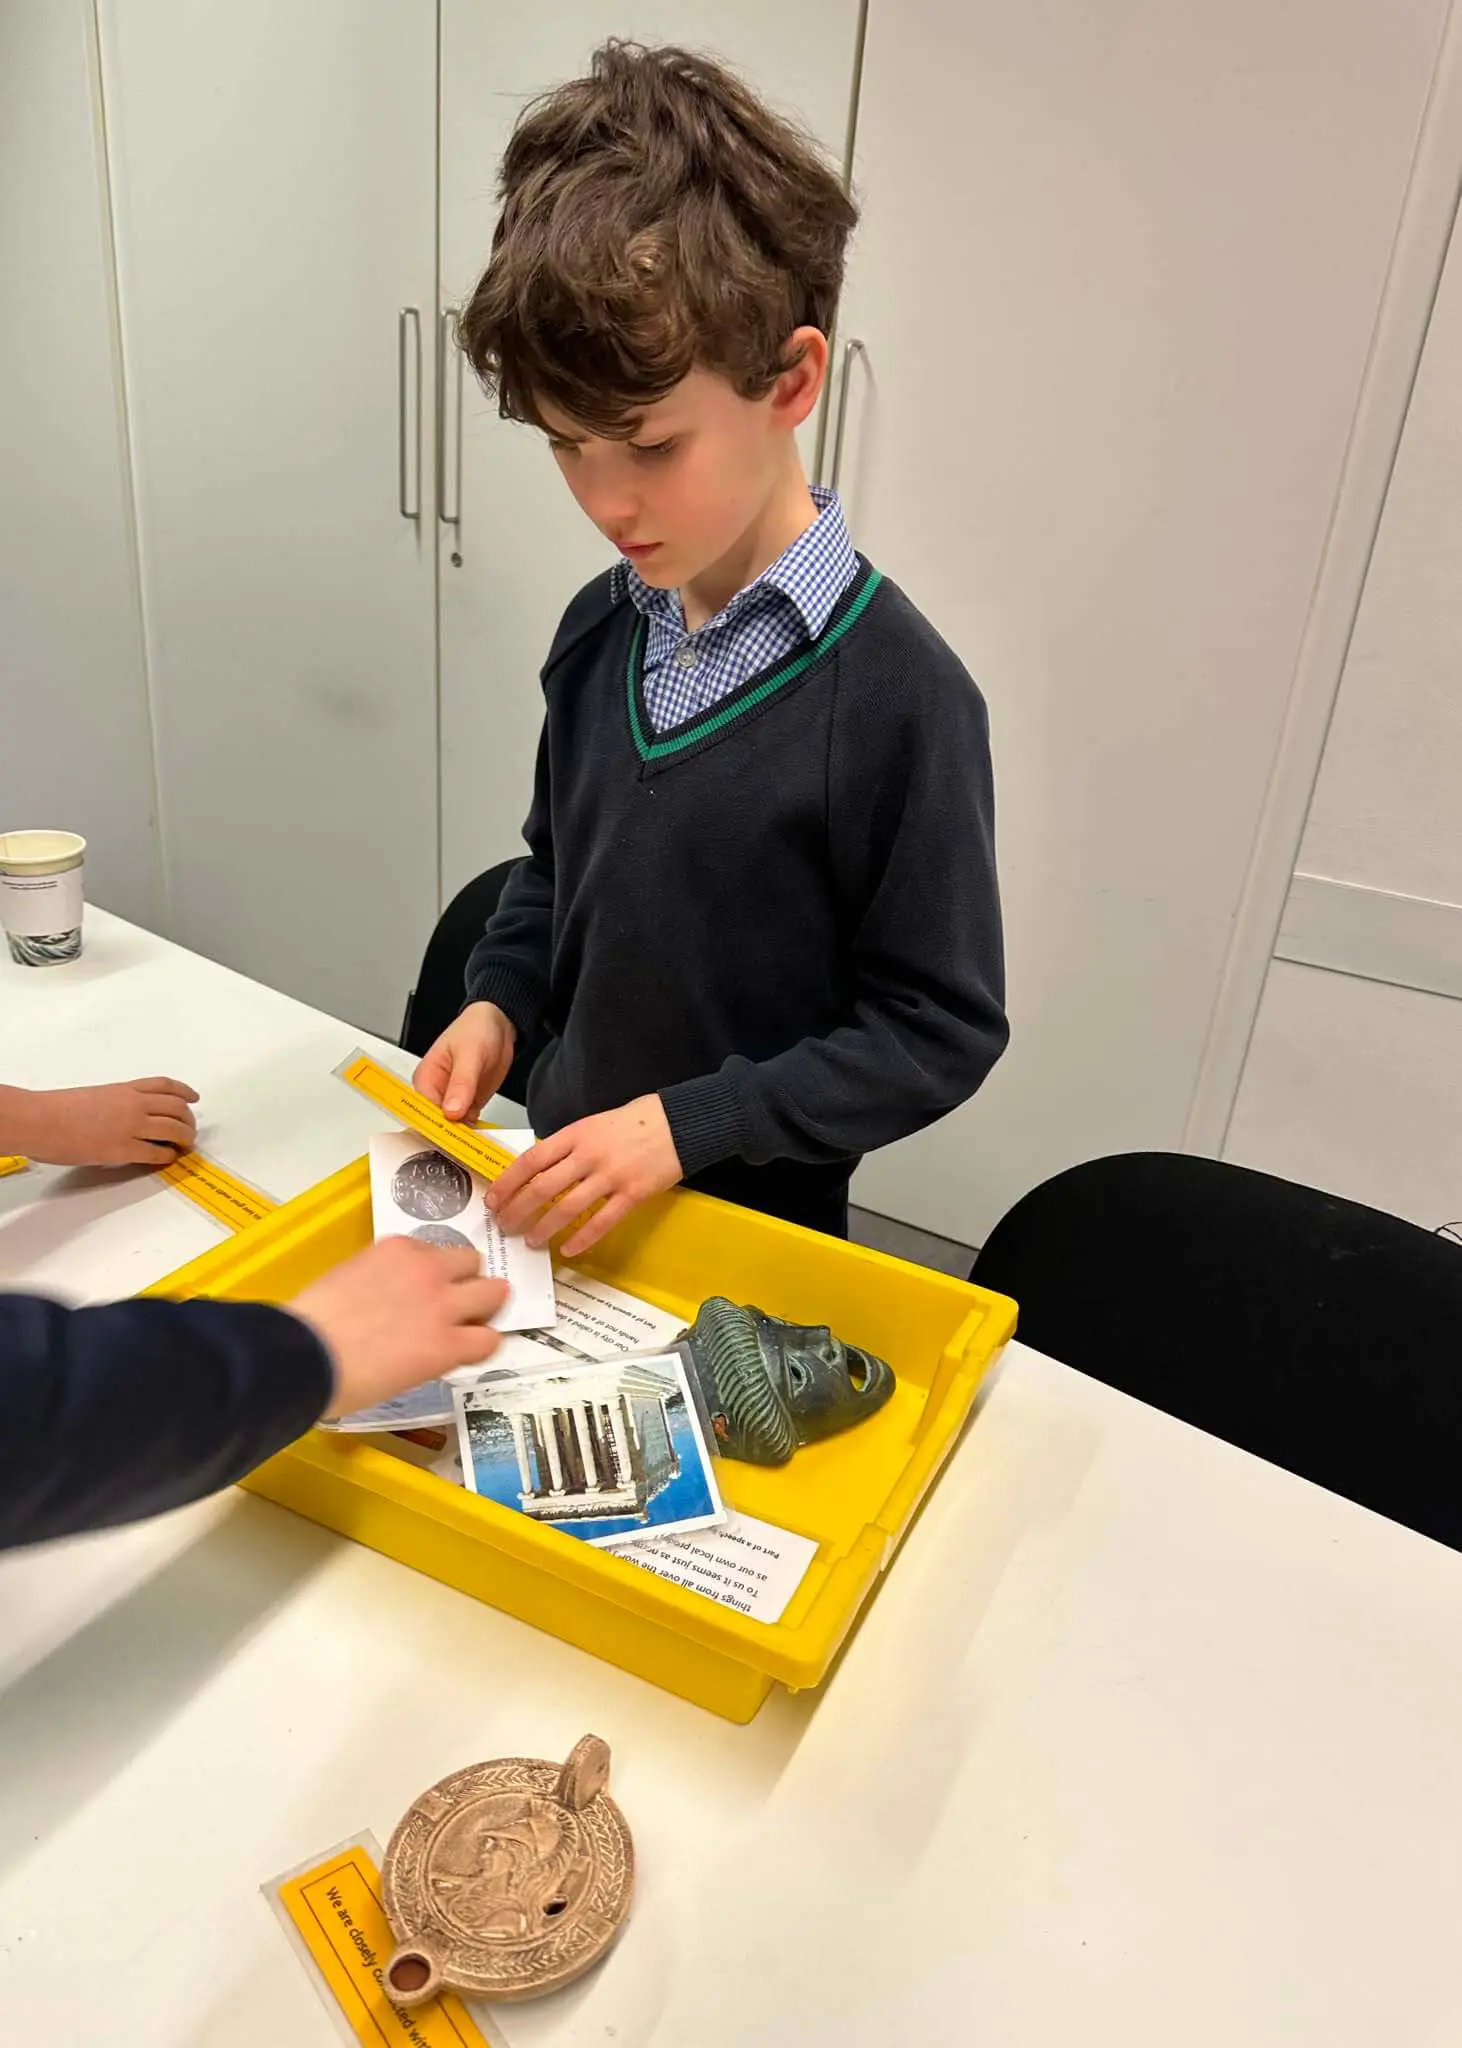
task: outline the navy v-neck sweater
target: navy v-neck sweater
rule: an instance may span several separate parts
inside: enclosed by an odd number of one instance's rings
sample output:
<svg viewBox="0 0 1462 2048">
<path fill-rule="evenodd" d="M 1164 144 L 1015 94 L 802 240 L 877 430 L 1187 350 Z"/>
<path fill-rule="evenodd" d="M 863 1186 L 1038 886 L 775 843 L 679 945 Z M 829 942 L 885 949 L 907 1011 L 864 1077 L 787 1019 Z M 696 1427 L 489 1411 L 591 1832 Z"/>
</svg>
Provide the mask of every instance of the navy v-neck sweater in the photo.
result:
<svg viewBox="0 0 1462 2048">
<path fill-rule="evenodd" d="M 545 1026 L 549 1041 L 530 1078 L 528 1111 L 539 1135 L 652 1092 L 661 1096 L 686 1178 L 731 1159 L 839 1164 L 918 1130 L 974 1094 L 1007 1043 L 987 715 L 980 695 L 960 663 L 902 592 L 864 562 L 815 643 L 682 726 L 656 734 L 642 692 L 643 620 L 604 574 L 581 591 L 566 612 L 542 675 L 547 708 L 525 836 L 529 848 L 468 964 L 467 999 L 495 1002 L 516 1026 L 520 1045 Z"/>
</svg>

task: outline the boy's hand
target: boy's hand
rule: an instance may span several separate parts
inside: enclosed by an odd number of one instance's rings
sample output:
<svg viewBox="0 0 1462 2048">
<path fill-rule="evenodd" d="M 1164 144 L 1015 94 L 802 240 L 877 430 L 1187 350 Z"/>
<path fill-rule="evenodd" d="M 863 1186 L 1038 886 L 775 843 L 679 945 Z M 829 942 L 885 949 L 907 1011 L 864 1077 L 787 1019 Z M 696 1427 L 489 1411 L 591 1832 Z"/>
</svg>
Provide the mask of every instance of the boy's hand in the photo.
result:
<svg viewBox="0 0 1462 2048">
<path fill-rule="evenodd" d="M 499 1336 L 486 1325 L 507 1297 L 506 1283 L 482 1277 L 480 1256 L 473 1250 L 443 1250 L 401 1238 L 382 1241 L 320 1279 L 292 1304 L 293 1311 L 314 1329 L 331 1355 L 336 1376 L 327 1419 L 352 1413 L 456 1369 L 485 1361 L 497 1347 Z"/>
<path fill-rule="evenodd" d="M 529 1244 L 539 1248 L 577 1221 L 580 1227 L 561 1249 L 570 1258 L 588 1251 L 647 1197 L 677 1185 L 683 1174 L 660 1096 L 650 1094 L 616 1110 L 588 1117 L 543 1140 L 523 1155 L 489 1188 L 488 1203 L 509 1235 L 526 1234 Z M 583 1213 L 598 1202 L 603 1205 L 588 1219 Z"/>
<path fill-rule="evenodd" d="M 193 1089 L 171 1078 L 152 1079 L 69 1090 L 28 1093 L 18 1114 L 19 1149 L 38 1163 L 73 1166 L 163 1165 L 190 1148 L 197 1135 L 191 1106 L 200 1099 Z"/>
<path fill-rule="evenodd" d="M 516 1047 L 516 1028 L 496 1005 L 481 1001 L 468 1006 L 439 1038 L 416 1069 L 412 1085 L 453 1120 L 474 1120 L 507 1077 Z"/>
</svg>

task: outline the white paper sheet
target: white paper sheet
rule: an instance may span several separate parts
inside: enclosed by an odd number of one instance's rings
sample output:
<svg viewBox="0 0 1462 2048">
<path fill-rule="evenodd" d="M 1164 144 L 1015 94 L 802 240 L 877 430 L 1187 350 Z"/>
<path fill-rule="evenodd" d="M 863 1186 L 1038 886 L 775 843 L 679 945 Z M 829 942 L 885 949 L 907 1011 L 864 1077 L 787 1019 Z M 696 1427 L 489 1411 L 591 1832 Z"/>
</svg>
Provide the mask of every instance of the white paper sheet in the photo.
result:
<svg viewBox="0 0 1462 2048">
<path fill-rule="evenodd" d="M 501 1336 L 499 1347 L 488 1364 L 459 1368 L 444 1377 L 321 1427 L 345 1433 L 373 1433 L 439 1427 L 455 1434 L 456 1426 L 453 1386 L 469 1388 L 497 1376 L 513 1376 L 531 1370 L 564 1369 L 565 1359 L 561 1351 L 527 1336 L 512 1333 Z M 463 1484 L 459 1463 L 453 1473 L 444 1472 L 439 1476 L 454 1477 Z"/>
<path fill-rule="evenodd" d="M 684 1319 L 607 1283 L 590 1278 L 570 1266 L 560 1266 L 556 1276 L 558 1320 L 552 1334 L 556 1347 L 587 1359 L 604 1360 L 619 1356 L 655 1352 L 675 1342 L 685 1329 Z"/>
<path fill-rule="evenodd" d="M 493 1321 L 495 1329 L 512 1332 L 552 1328 L 558 1317 L 549 1251 L 531 1249 L 523 1238 L 505 1238 L 485 1202 L 488 1183 L 434 1148 L 416 1133 L 395 1131 L 371 1137 L 369 1151 L 375 1237 L 405 1236 L 428 1242 L 467 1245 L 480 1253 L 486 1275 L 509 1281 L 509 1299 Z"/>
<path fill-rule="evenodd" d="M 319 1427 L 336 1432 L 351 1434 L 453 1426 L 454 1416 L 451 1387 L 445 1380 L 434 1380 L 397 1396 L 330 1422 L 322 1422 Z"/>
<path fill-rule="evenodd" d="M 616 1553 L 682 1586 L 705 1595 L 759 1622 L 776 1623 L 781 1619 L 818 1552 L 817 1541 L 732 1510 L 724 1526 L 693 1534 L 650 1537 L 631 1544 L 615 1545 Z"/>
<path fill-rule="evenodd" d="M 550 1253 L 530 1249 L 522 1239 L 505 1239 L 484 1201 L 488 1183 L 436 1150 L 416 1133 L 394 1131 L 372 1137 L 369 1148 L 374 1233 L 377 1239 L 400 1235 L 458 1244 L 479 1251 L 486 1275 L 509 1280 L 509 1299 L 494 1320 L 494 1327 L 507 1334 L 552 1327 L 558 1317 Z M 474 1382 L 483 1368 L 473 1366 L 322 1426 L 346 1434 L 455 1426 L 452 1381 Z M 557 1352 L 535 1342 L 514 1361 L 511 1345 L 528 1341 L 508 1334 L 493 1361 L 500 1370 L 558 1361 Z"/>
<path fill-rule="evenodd" d="M 427 1468 L 436 1476 L 451 1484 L 465 1487 L 459 1442 L 454 1434 L 439 1454 L 433 1457 Z"/>
<path fill-rule="evenodd" d="M 538 1142 L 532 1129 L 515 1127 L 483 1126 L 484 1134 L 515 1157 L 519 1157 Z"/>
<path fill-rule="evenodd" d="M 559 1349 L 529 1334 L 510 1333 L 502 1335 L 498 1348 L 487 1363 L 457 1369 L 446 1376 L 447 1385 L 465 1388 L 500 1377 L 541 1370 L 565 1370 L 565 1357 Z M 455 1417 L 449 1405 L 449 1416 L 455 1427 Z"/>
</svg>

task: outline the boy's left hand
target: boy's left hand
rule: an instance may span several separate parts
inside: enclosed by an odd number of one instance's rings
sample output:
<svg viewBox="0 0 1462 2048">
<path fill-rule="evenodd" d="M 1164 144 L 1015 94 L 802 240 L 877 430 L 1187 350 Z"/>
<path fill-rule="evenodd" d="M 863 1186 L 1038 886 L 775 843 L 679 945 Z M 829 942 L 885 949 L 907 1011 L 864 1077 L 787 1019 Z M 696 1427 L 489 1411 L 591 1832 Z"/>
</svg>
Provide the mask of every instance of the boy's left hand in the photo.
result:
<svg viewBox="0 0 1462 2048">
<path fill-rule="evenodd" d="M 580 1227 L 561 1249 L 570 1258 L 588 1251 L 645 1199 L 680 1182 L 682 1170 L 660 1096 L 651 1094 L 612 1111 L 585 1118 L 533 1146 L 493 1183 L 487 1202 L 508 1235 L 526 1235 L 529 1245 L 541 1247 L 579 1220 Z M 596 1214 L 584 1219 L 584 1211 L 601 1202 Z"/>
</svg>

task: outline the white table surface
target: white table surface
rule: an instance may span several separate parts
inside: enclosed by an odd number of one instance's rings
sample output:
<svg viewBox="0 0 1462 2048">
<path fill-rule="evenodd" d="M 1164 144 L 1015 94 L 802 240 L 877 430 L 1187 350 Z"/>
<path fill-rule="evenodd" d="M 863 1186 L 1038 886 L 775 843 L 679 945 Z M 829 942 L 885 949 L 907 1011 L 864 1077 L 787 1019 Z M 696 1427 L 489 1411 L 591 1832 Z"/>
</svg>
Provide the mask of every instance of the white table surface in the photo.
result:
<svg viewBox="0 0 1462 2048">
<path fill-rule="evenodd" d="M 605 1967 L 557 1999 L 503 2014 L 508 2048 L 956 2048 L 1293 2048 L 1453 2048 L 1462 2037 L 1462 1559 L 1016 1347 L 821 1702 L 775 1695 L 751 1727 L 735 1728 L 268 1504 L 235 1494 L 139 1528 L 0 1559 L 0 2039 L 79 2048 L 322 2048 L 337 2037 L 257 1886 L 363 1826 L 383 1837 L 418 1790 L 450 1769 L 498 1753 L 562 1754 L 588 1728 L 609 1740 L 642 1871 L 634 1917 Z M 205 1090 L 205 1148 L 280 1196 L 359 1153 L 375 1118 L 329 1072 L 361 1035 L 100 916 L 77 970 L 0 971 L 0 1072 L 33 1084 L 173 1068 Z M 213 1235 L 170 1191 L 0 1181 L 0 1275 L 13 1283 L 30 1266 L 78 1297 L 144 1284 Z"/>
</svg>

